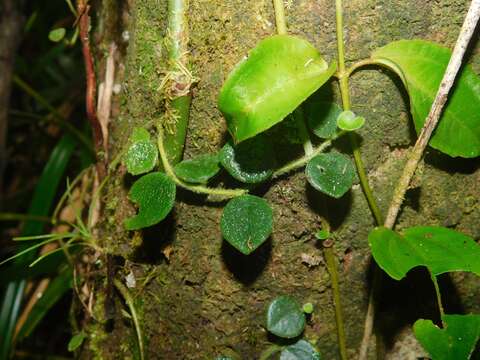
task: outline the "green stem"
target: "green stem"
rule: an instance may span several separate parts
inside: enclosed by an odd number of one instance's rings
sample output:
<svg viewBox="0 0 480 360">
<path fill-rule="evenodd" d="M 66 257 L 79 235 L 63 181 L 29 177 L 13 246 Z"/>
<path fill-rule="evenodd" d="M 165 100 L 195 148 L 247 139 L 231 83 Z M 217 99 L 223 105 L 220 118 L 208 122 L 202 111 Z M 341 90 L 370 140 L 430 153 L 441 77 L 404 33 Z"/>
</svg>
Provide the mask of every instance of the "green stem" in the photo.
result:
<svg viewBox="0 0 480 360">
<path fill-rule="evenodd" d="M 338 60 L 338 75 L 343 107 L 344 110 L 350 110 L 351 108 L 349 85 L 349 72 L 346 71 L 345 60 L 344 42 L 343 23 L 343 11 L 342 0 L 336 0 L 336 26 L 337 38 Z M 372 192 L 367 177 L 361 156 L 359 146 L 354 133 L 350 133 L 349 135 L 354 159 L 361 186 L 366 197 L 366 199 L 375 219 L 377 225 L 383 224 L 383 218 Z"/>
<path fill-rule="evenodd" d="M 337 332 L 339 347 L 340 356 L 342 360 L 347 360 L 347 355 L 346 338 L 345 333 L 343 316 L 340 293 L 338 278 L 337 267 L 335 256 L 332 247 L 333 243 L 330 239 L 323 242 L 324 247 L 323 250 L 331 280 L 331 282 L 333 293 L 336 323 Z"/>
<path fill-rule="evenodd" d="M 446 325 L 444 321 L 445 314 L 441 296 L 441 294 L 438 282 L 436 276 L 430 271 L 429 270 L 431 278 L 431 279 L 433 283 L 436 295 L 437 302 L 439 310 L 442 326 L 445 327 Z"/>
<path fill-rule="evenodd" d="M 39 221 L 43 222 L 54 223 L 54 219 L 46 216 L 40 216 L 27 214 L 9 213 L 0 213 L 0 221 Z"/>
<path fill-rule="evenodd" d="M 330 146 L 334 140 L 342 136 L 347 132 L 343 131 L 340 131 L 332 138 L 325 141 L 316 148 L 313 148 L 311 153 L 293 161 L 287 164 L 274 172 L 272 177 L 275 178 L 306 165 L 312 158 L 319 154 L 323 152 Z"/>
<path fill-rule="evenodd" d="M 174 124 L 173 128 L 165 135 L 165 146 L 167 150 L 170 161 L 175 164 L 181 160 L 183 153 L 189 117 L 191 100 L 190 88 L 192 84 L 193 79 L 188 69 L 188 23 L 187 18 L 188 6 L 189 0 L 168 0 L 168 35 L 170 72 L 172 77 L 172 84 L 169 84 L 168 95 L 171 99 L 168 105 Z"/>
<path fill-rule="evenodd" d="M 94 153 L 92 148 L 91 143 L 86 136 L 74 127 L 62 117 L 54 107 L 39 93 L 35 90 L 29 85 L 16 75 L 13 75 L 13 82 L 26 93 L 29 95 L 49 111 L 50 111 L 53 116 L 53 120 L 61 127 L 68 131 L 78 139 L 90 152 Z"/>
<path fill-rule="evenodd" d="M 285 16 L 283 0 L 273 0 L 273 2 L 275 13 L 275 17 L 277 33 L 281 35 L 287 34 L 287 29 Z"/>
<path fill-rule="evenodd" d="M 143 338 L 141 328 L 135 306 L 134 300 L 129 291 L 118 279 L 114 279 L 114 284 L 117 289 L 120 293 L 124 299 L 130 311 L 135 328 L 137 336 L 138 343 L 140 354 L 140 359 L 143 360 L 145 359 L 144 350 Z"/>
<path fill-rule="evenodd" d="M 196 193 L 203 194 L 215 195 L 227 198 L 232 198 L 245 194 L 249 191 L 245 189 L 231 189 L 215 188 L 211 188 L 201 185 L 192 185 L 182 181 L 176 175 L 172 166 L 169 161 L 165 148 L 163 137 L 164 135 L 164 131 L 161 124 L 157 127 L 158 135 L 158 140 L 157 138 L 158 147 L 162 164 L 167 175 L 179 186 L 186 189 Z"/>
</svg>

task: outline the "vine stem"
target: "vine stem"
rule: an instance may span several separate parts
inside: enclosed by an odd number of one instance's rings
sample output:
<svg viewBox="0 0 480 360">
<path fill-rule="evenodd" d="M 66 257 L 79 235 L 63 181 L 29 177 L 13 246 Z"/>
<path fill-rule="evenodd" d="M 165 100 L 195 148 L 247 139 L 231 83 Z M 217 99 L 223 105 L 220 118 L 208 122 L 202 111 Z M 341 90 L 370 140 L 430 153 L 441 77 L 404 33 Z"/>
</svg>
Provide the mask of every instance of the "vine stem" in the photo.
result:
<svg viewBox="0 0 480 360">
<path fill-rule="evenodd" d="M 332 246 L 333 246 L 333 241 L 330 239 L 328 239 L 323 242 L 323 250 L 326 261 L 327 267 L 330 274 L 331 282 L 333 293 L 335 313 L 337 332 L 339 347 L 340 356 L 342 360 L 348 360 L 347 354 L 346 339 L 341 301 L 339 284 L 338 277 L 337 266 Z"/>
<path fill-rule="evenodd" d="M 178 178 L 175 173 L 173 168 L 168 159 L 164 144 L 164 134 L 163 125 L 159 124 L 157 127 L 158 135 L 157 142 L 161 160 L 165 171 L 168 176 L 179 186 L 186 189 L 196 193 L 203 194 L 215 195 L 220 196 L 226 198 L 232 198 L 245 194 L 249 191 L 245 189 L 231 189 L 215 188 L 211 188 L 201 185 L 192 185 L 185 182 Z"/>
<path fill-rule="evenodd" d="M 297 126 L 299 133 L 303 146 L 305 155 L 310 156 L 314 150 L 307 127 L 305 121 L 303 110 L 300 105 L 293 113 L 294 119 L 296 120 Z M 287 34 L 287 26 L 285 16 L 284 5 L 283 0 L 273 0 L 277 33 L 281 35 Z"/>
<path fill-rule="evenodd" d="M 480 17 L 480 0 L 473 0 L 471 3 L 463 24 L 448 65 L 429 113 L 418 138 L 413 148 L 410 153 L 402 174 L 395 189 L 387 214 L 384 226 L 390 229 L 394 227 L 397 218 L 406 192 L 420 160 L 435 128 L 436 128 L 449 94 L 462 63 L 466 50 L 471 39 Z M 371 295 L 369 303 L 369 310 L 366 317 L 364 334 L 360 350 L 359 360 L 365 360 L 366 358 L 374 321 L 373 300 Z M 437 291 L 438 283 L 432 278 Z M 439 303 L 440 311 L 443 312 L 443 306 Z M 437 300 L 439 295 L 439 289 L 437 295 Z"/>
<path fill-rule="evenodd" d="M 437 302 L 439 309 L 440 316 L 442 324 L 442 328 L 446 326 L 444 319 L 445 314 L 441 296 L 441 294 L 438 282 L 436 277 L 430 270 L 430 276 L 434 286 L 436 297 Z"/>
</svg>

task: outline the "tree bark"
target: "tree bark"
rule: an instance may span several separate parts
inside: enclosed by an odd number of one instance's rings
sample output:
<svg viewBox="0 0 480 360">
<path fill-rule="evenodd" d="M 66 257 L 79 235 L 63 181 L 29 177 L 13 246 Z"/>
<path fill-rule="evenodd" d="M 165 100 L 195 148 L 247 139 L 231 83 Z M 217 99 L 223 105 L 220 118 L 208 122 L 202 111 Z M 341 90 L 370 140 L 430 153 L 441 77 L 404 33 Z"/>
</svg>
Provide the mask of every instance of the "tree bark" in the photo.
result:
<svg viewBox="0 0 480 360">
<path fill-rule="evenodd" d="M 335 318 L 329 277 L 321 249 L 313 236 L 324 221 L 330 222 L 335 235 L 334 251 L 339 261 L 340 282 L 349 356 L 355 358 L 361 339 L 368 295 L 370 255 L 366 236 L 375 224 L 359 184 L 340 200 L 331 200 L 309 187 L 301 170 L 255 190 L 270 203 L 274 211 L 274 233 L 267 243 L 250 256 L 242 256 L 222 239 L 219 227 L 223 204 L 213 203 L 200 196 L 178 189 L 174 214 L 159 225 L 141 232 L 126 232 L 121 223 L 136 211 L 126 196 L 133 180 L 121 166 L 107 184 L 101 231 L 101 246 L 119 259 L 116 275 L 123 283 L 130 272 L 136 277 L 136 287 L 130 289 L 136 300 L 145 339 L 147 359 L 213 359 L 217 356 L 237 354 L 243 359 L 257 359 L 262 350 L 276 341 L 263 329 L 265 308 L 275 296 L 291 293 L 300 303 L 313 302 L 315 309 L 303 336 L 316 344 L 325 360 L 338 358 Z M 194 89 L 184 158 L 219 150 L 227 138 L 225 122 L 216 106 L 217 95 L 224 80 L 235 64 L 263 37 L 276 33 L 272 0 L 191 0 L 189 12 L 189 59 L 196 82 Z M 114 158 L 125 146 L 134 126 L 143 126 L 159 119 L 164 109 L 164 100 L 158 88 L 168 67 L 165 43 L 167 14 L 166 1 L 132 0 L 125 2 L 104 0 L 97 12 L 99 21 L 95 30 L 99 48 L 106 49 L 113 40 L 121 47 L 116 80 L 123 90 L 115 98 L 110 130 L 110 160 Z M 388 207 L 394 186 L 403 168 L 407 148 L 414 143 L 415 135 L 408 109 L 408 98 L 399 80 L 391 73 L 371 68 L 354 74 L 351 84 L 353 110 L 368 120 L 360 131 L 362 155 L 374 193 L 384 213 Z M 462 0 L 356 0 L 345 2 L 346 60 L 351 62 L 368 57 L 372 50 L 393 40 L 419 38 L 431 40 L 452 48 L 470 1 Z M 479 180 L 478 160 L 451 159 L 430 148 L 414 180 L 399 218 L 397 229 L 423 224 L 453 227 L 477 239 L 480 235 Z M 420 317 L 435 318 L 435 294 L 427 273 L 415 271 L 405 280 L 397 282 L 386 279 L 377 305 L 378 325 L 388 349 L 394 345 L 398 334 Z M 285 1 L 289 33 L 308 38 L 330 62 L 336 58 L 334 1 L 312 0 Z M 93 355 L 107 359 L 125 358 L 136 352 L 136 335 L 131 323 L 117 310 L 113 328 L 106 329 L 100 322 L 91 322 L 88 329 L 91 336 L 86 357 Z M 458 273 L 440 278 L 448 312 L 480 312 L 478 280 L 471 274 Z M 283 156 L 302 152 L 302 145 L 292 145 L 279 128 L 272 132 L 278 153 Z M 333 82 L 313 96 L 339 100 L 337 85 Z M 478 45 L 474 44 L 469 58 L 477 74 L 480 68 Z M 102 294 L 99 290 L 95 310 L 97 321 L 103 318 Z M 348 142 L 339 141 L 336 146 L 340 151 L 349 152 Z M 220 176 L 218 184 L 233 185 L 227 176 Z M 101 73 L 103 58 L 98 50 L 97 69 Z M 117 307 L 123 306 L 119 298 Z"/>
</svg>

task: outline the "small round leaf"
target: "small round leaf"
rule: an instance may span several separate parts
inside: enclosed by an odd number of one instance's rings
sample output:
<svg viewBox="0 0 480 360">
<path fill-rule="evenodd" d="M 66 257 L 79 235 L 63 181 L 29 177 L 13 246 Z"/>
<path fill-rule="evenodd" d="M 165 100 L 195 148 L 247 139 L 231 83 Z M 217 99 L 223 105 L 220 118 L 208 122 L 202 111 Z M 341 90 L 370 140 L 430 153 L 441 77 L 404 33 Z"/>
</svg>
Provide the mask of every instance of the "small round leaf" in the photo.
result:
<svg viewBox="0 0 480 360">
<path fill-rule="evenodd" d="M 127 230 L 135 230 L 151 226 L 158 223 L 166 217 L 173 207 L 176 193 L 176 187 L 174 182 L 166 175 L 160 172 L 155 172 L 145 175 L 135 182 L 130 190 L 129 195 L 130 200 L 139 205 L 139 212 L 137 215 L 125 220 L 124 225 Z"/>
<path fill-rule="evenodd" d="M 50 41 L 54 42 L 58 42 L 62 40 L 65 36 L 66 32 L 65 28 L 57 28 L 50 31 L 48 37 Z"/>
<path fill-rule="evenodd" d="M 268 204 L 264 199 L 251 195 L 243 195 L 229 201 L 223 212 L 221 222 L 221 230 L 224 238 L 234 247 L 242 253 L 246 255 L 250 254 L 262 244 L 270 235 L 272 231 L 273 217 L 272 211 Z"/>
<path fill-rule="evenodd" d="M 365 119 L 364 117 L 360 117 L 356 115 L 351 111 L 344 111 L 338 116 L 337 121 L 337 126 L 341 129 L 347 131 L 352 131 L 360 129 L 364 124 L 365 123 Z"/>
<path fill-rule="evenodd" d="M 303 305 L 302 309 L 304 312 L 304 313 L 308 314 L 312 314 L 314 310 L 314 307 L 312 303 L 308 302 Z"/>
<path fill-rule="evenodd" d="M 355 174 L 355 170 L 353 164 L 347 156 L 337 153 L 331 153 L 327 154 L 320 154 L 309 161 L 306 168 L 306 174 L 308 182 L 316 189 L 326 194 L 335 198 L 339 198 L 342 196 L 349 190 L 353 183 Z"/>
<path fill-rule="evenodd" d="M 234 146 L 228 141 L 220 152 L 220 160 L 223 167 L 228 171 L 231 176 L 240 181 L 246 183 L 258 183 L 266 180 L 272 175 L 275 168 L 276 162 L 275 152 L 271 143 L 264 135 L 260 135 Z"/>
<path fill-rule="evenodd" d="M 303 332 L 305 325 L 305 315 L 297 301 L 293 298 L 289 296 L 279 296 L 270 303 L 267 312 L 267 329 L 275 335 L 284 338 L 293 338 L 298 336 Z"/>
<path fill-rule="evenodd" d="M 294 344 L 287 346 L 282 352 L 280 356 L 280 360 L 320 360 L 321 358 L 318 352 L 308 341 L 304 340 L 300 340 Z"/>
<path fill-rule="evenodd" d="M 174 169 L 177 176 L 181 179 L 187 182 L 194 183 L 205 183 L 211 178 L 217 174 L 220 169 L 219 164 L 219 158 L 218 154 L 205 154 L 191 159 L 185 160 L 177 164 Z"/>
<path fill-rule="evenodd" d="M 342 109 L 336 103 L 323 101 L 317 102 L 308 103 L 305 110 L 306 117 L 310 128 L 316 136 L 325 139 L 331 138 L 337 132 L 337 118 L 342 113 Z"/>
<path fill-rule="evenodd" d="M 156 165 L 158 158 L 158 152 L 157 148 L 150 138 L 150 135 L 146 129 L 140 128 L 135 128 L 129 140 L 133 142 L 128 149 L 124 158 L 124 162 L 127 168 L 127 171 L 133 175 L 139 175 L 151 171 Z"/>
</svg>

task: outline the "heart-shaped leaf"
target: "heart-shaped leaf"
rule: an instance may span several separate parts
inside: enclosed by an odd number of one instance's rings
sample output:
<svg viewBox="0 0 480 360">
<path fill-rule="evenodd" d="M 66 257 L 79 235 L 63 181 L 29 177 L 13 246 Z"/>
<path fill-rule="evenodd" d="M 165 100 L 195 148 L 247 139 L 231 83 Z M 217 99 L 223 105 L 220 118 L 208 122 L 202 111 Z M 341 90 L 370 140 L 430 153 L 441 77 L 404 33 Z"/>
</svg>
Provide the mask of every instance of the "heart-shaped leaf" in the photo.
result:
<svg viewBox="0 0 480 360">
<path fill-rule="evenodd" d="M 127 230 L 135 230 L 151 226 L 158 223 L 166 217 L 173 207 L 176 194 L 176 187 L 174 182 L 166 175 L 160 172 L 155 172 L 143 176 L 134 183 L 129 192 L 129 198 L 140 207 L 137 215 L 125 220 L 124 225 Z"/>
<path fill-rule="evenodd" d="M 288 346 L 282 351 L 280 356 L 280 360 L 320 360 L 321 358 L 319 353 L 308 341 L 304 340 L 300 340 L 294 344 Z"/>
<path fill-rule="evenodd" d="M 234 146 L 229 142 L 225 144 L 220 153 L 220 160 L 222 165 L 228 172 L 231 176 L 240 181 L 246 183 L 256 183 L 264 181 L 271 177 L 276 166 L 276 158 L 273 146 L 267 137 L 263 135 L 259 135 Z"/>
<path fill-rule="evenodd" d="M 434 43 L 420 40 L 401 40 L 389 44 L 377 50 L 372 54 L 372 58 L 388 66 L 400 76 L 409 93 L 411 110 L 417 133 L 421 130 L 430 109 L 451 56 L 451 51 Z M 430 142 L 431 146 L 451 156 L 475 157 L 480 155 L 480 78 L 473 72 L 469 66 L 465 66 L 457 78 L 455 86 L 452 91 L 439 123 Z"/>
<path fill-rule="evenodd" d="M 326 154 L 321 154 L 316 156 L 308 162 L 305 170 L 308 182 L 316 189 L 326 194 L 335 198 L 339 198 L 345 194 L 351 187 L 353 183 L 355 175 L 355 170 L 351 161 L 347 156 L 337 153 L 330 153 Z"/>
<path fill-rule="evenodd" d="M 219 154 L 205 154 L 191 159 L 185 160 L 177 164 L 174 169 L 177 176 L 181 179 L 187 182 L 194 183 L 205 183 L 211 178 L 217 174 L 220 169 L 219 164 Z"/>
<path fill-rule="evenodd" d="M 305 113 L 310 128 L 316 136 L 325 139 L 333 137 L 337 131 L 337 118 L 342 112 L 340 106 L 332 102 L 310 102 L 305 107 Z"/>
<path fill-rule="evenodd" d="M 337 124 L 338 128 L 339 128 L 346 131 L 354 131 L 359 129 L 363 126 L 365 122 L 365 118 L 357 116 L 356 114 L 351 111 L 347 110 L 349 111 L 344 111 L 340 113 L 337 119 Z"/>
<path fill-rule="evenodd" d="M 275 35 L 262 40 L 257 45 L 244 60 L 239 63 L 230 74 L 220 92 L 218 104 L 227 121 L 228 129 L 236 143 L 240 142 L 268 129 L 282 120 L 302 103 L 308 97 L 325 83 L 332 76 L 336 69 L 335 63 L 329 66 L 316 49 L 307 41 L 298 37 L 289 35 Z"/>
<path fill-rule="evenodd" d="M 442 329 L 433 324 L 431 320 L 418 319 L 415 323 L 413 329 L 416 337 L 424 348 L 429 352 L 433 360 L 452 360 L 469 359 L 472 352 L 480 336 L 480 315 L 446 315 L 442 318 L 445 323 L 446 327 Z"/>
<path fill-rule="evenodd" d="M 272 231 L 273 217 L 272 211 L 268 204 L 264 199 L 251 195 L 243 195 L 230 200 L 224 209 L 221 221 L 221 229 L 223 236 L 231 245 L 244 254 L 247 255 L 251 253 L 261 245 L 270 235 Z"/>
<path fill-rule="evenodd" d="M 419 266 L 425 266 L 435 275 L 453 271 L 467 271 L 480 275 L 480 246 L 471 238 L 459 232 L 446 228 L 430 226 L 411 227 L 403 232 L 403 236 L 393 231 L 383 227 L 378 227 L 371 231 L 368 238 L 373 257 L 380 267 L 394 279 L 400 280 L 413 268 Z"/>
<path fill-rule="evenodd" d="M 151 140 L 149 132 L 143 128 L 135 128 L 129 140 L 131 144 L 128 149 L 124 158 L 124 162 L 127 168 L 127 171 L 133 175 L 139 175 L 151 171 L 156 165 L 158 158 L 158 151 L 156 145 Z"/>
<path fill-rule="evenodd" d="M 277 336 L 284 338 L 293 338 L 298 336 L 303 332 L 305 325 L 305 315 L 301 307 L 293 297 L 284 295 L 276 298 L 269 304 L 267 311 L 267 330 Z"/>
</svg>

